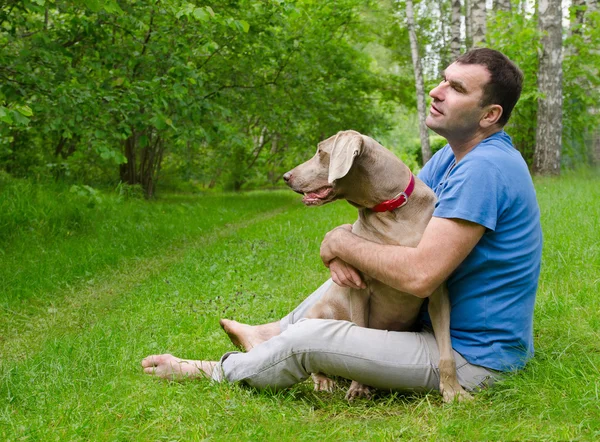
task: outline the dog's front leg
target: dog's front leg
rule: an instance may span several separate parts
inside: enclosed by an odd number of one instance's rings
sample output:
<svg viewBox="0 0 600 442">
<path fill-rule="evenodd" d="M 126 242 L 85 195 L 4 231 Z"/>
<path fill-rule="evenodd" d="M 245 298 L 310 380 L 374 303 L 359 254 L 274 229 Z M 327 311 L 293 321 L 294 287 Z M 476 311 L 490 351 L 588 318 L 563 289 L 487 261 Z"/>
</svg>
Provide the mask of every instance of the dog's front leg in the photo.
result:
<svg viewBox="0 0 600 442">
<path fill-rule="evenodd" d="M 472 399 L 472 396 L 464 390 L 457 380 L 456 365 L 451 344 L 450 329 L 450 303 L 447 289 L 444 283 L 429 297 L 429 306 L 428 308 L 434 331 L 435 336 L 440 355 L 439 367 L 440 383 L 439 387 L 445 402 L 451 402 L 456 399 L 460 401 Z"/>
<path fill-rule="evenodd" d="M 344 288 L 337 285 L 333 284 L 323 296 L 306 314 L 306 318 L 329 319 L 344 320 L 351 321 L 359 326 L 364 327 L 368 326 L 369 308 L 369 289 L 356 289 Z M 313 373 L 312 376 L 315 391 L 334 391 L 335 382 L 322 373 Z M 353 380 L 352 383 L 346 395 L 346 399 L 351 400 L 358 397 L 370 397 L 370 391 L 368 386 L 365 386 Z"/>
<path fill-rule="evenodd" d="M 351 314 L 351 321 L 357 325 L 363 327 L 368 327 L 369 325 L 368 320 L 370 311 L 369 308 L 370 290 L 368 286 L 366 289 L 350 289 L 348 294 Z M 345 397 L 348 401 L 352 401 L 357 398 L 362 398 L 371 399 L 372 395 L 371 388 L 354 380 L 353 379 L 351 385 L 348 390 Z"/>
</svg>

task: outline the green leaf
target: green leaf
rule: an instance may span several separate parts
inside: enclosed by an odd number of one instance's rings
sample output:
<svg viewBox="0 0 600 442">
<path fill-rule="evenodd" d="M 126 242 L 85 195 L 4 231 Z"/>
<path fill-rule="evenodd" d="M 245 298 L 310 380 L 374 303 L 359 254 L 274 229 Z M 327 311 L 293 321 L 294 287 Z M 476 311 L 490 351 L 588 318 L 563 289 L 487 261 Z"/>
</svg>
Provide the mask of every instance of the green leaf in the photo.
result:
<svg viewBox="0 0 600 442">
<path fill-rule="evenodd" d="M 237 20 L 237 22 L 242 28 L 245 33 L 247 33 L 249 30 L 249 23 L 243 20 Z"/>
<path fill-rule="evenodd" d="M 11 124 L 13 121 L 11 114 L 8 110 L 8 109 L 3 106 L 0 106 L 0 121 L 1 121 L 5 123 Z"/>
<path fill-rule="evenodd" d="M 30 120 L 19 112 L 13 111 L 12 114 L 12 119 L 16 125 L 26 126 L 28 125 Z"/>
<path fill-rule="evenodd" d="M 102 2 L 99 0 L 84 0 L 84 2 L 83 2 L 91 11 L 95 12 L 99 12 L 102 8 Z"/>
<path fill-rule="evenodd" d="M 202 21 L 208 21 L 210 17 L 209 13 L 203 8 L 196 8 L 193 12 L 193 16 L 197 19 L 201 20 Z"/>
<path fill-rule="evenodd" d="M 114 13 L 118 15 L 120 15 L 124 13 L 124 12 L 120 7 L 118 3 L 114 0 L 105 0 L 103 5 L 102 8 L 108 13 Z"/>
<path fill-rule="evenodd" d="M 32 110 L 29 106 L 25 105 L 15 105 L 15 110 L 21 114 L 27 117 L 29 117 L 33 116 L 33 112 Z"/>
</svg>

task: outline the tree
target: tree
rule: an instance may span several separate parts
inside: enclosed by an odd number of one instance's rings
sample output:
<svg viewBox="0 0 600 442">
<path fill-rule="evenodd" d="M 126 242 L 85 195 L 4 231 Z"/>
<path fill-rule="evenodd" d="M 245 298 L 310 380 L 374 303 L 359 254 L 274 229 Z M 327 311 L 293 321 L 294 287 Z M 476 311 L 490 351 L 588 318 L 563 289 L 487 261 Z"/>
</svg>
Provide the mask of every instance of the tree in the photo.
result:
<svg viewBox="0 0 600 442">
<path fill-rule="evenodd" d="M 426 115 L 426 104 L 422 69 L 419 55 L 418 44 L 415 28 L 415 20 L 412 0 L 406 0 L 406 13 L 407 25 L 409 32 L 411 51 L 415 80 L 417 100 L 417 106 L 419 118 L 419 130 L 421 143 L 422 157 L 423 165 L 432 157 L 427 127 L 425 123 Z"/>
<path fill-rule="evenodd" d="M 536 138 L 533 171 L 538 174 L 559 174 L 562 146 L 562 108 L 563 104 L 562 95 L 563 91 L 562 84 L 562 63 L 563 59 L 562 42 L 562 17 L 560 0 L 539 0 L 538 4 L 539 24 L 542 35 L 541 40 L 541 49 L 539 61 L 538 86 L 539 90 Z"/>
<path fill-rule="evenodd" d="M 450 41 L 451 56 L 453 60 L 457 58 L 460 54 L 461 50 L 460 27 L 461 27 L 461 0 L 451 0 L 451 43 Z"/>
<path fill-rule="evenodd" d="M 472 21 L 472 15 L 471 11 L 472 9 L 471 0 L 464 0 L 464 9 L 465 31 L 465 43 L 467 48 L 472 48 L 472 36 L 473 32 Z"/>
<path fill-rule="evenodd" d="M 471 6 L 472 46 L 480 46 L 484 44 L 486 40 L 486 0 L 472 0 Z M 469 0 L 465 0 L 468 2 Z"/>
<path fill-rule="evenodd" d="M 495 0 L 493 4 L 493 9 L 497 11 L 511 12 L 512 9 L 511 0 Z"/>
<path fill-rule="evenodd" d="M 56 178 L 80 182 L 124 183 L 141 186 L 149 198 L 154 195 L 161 174 L 181 175 L 207 186 L 219 184 L 235 190 L 254 183 L 266 183 L 269 176 L 277 176 L 322 138 L 338 130 L 352 128 L 371 134 L 388 125 L 384 113 L 388 77 L 372 75 L 370 55 L 357 47 L 369 38 L 370 29 L 361 24 L 362 0 L 342 0 L 334 4 L 301 0 L 296 2 L 268 2 L 252 0 L 219 3 L 212 7 L 183 0 L 141 0 L 134 2 L 83 0 L 79 2 L 11 1 L 0 5 L 0 165 L 14 175 L 45 177 L 50 171 Z"/>
</svg>

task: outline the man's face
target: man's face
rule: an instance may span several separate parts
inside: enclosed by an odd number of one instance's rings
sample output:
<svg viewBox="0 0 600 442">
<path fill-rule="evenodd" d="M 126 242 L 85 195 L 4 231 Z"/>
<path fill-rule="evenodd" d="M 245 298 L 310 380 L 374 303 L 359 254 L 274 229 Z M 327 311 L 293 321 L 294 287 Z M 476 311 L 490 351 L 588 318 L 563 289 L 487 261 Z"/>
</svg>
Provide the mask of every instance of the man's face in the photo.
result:
<svg viewBox="0 0 600 442">
<path fill-rule="evenodd" d="M 427 126 L 432 130 L 450 140 L 468 137 L 477 132 L 480 128 L 479 122 L 485 114 L 485 109 L 479 105 L 483 96 L 483 87 L 489 82 L 491 77 L 485 66 L 481 65 L 468 65 L 457 63 L 453 63 L 445 70 L 442 82 L 432 90 L 429 94 L 433 99 L 426 121 Z"/>
</svg>

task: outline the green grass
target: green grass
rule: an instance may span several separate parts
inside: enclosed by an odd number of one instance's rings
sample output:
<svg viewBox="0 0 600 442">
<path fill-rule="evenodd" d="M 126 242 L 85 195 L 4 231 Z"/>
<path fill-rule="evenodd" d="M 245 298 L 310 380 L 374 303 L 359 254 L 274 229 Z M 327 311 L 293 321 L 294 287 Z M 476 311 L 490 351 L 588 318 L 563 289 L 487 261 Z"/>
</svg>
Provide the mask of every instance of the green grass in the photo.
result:
<svg viewBox="0 0 600 442">
<path fill-rule="evenodd" d="M 535 316 L 536 356 L 526 369 L 488 391 L 478 394 L 472 403 L 444 405 L 438 394 L 414 395 L 379 393 L 373 401 L 345 402 L 343 388 L 332 394 L 315 394 L 307 383 L 279 393 L 258 392 L 238 385 L 197 382 L 181 384 L 158 381 L 142 374 L 139 363 L 146 354 L 166 351 L 183 357 L 215 359 L 233 347 L 217 324 L 220 316 L 257 323 L 282 317 L 328 276 L 317 255 L 320 238 L 333 226 L 354 220 L 355 210 L 341 201 L 321 208 L 304 208 L 292 192 L 260 192 L 238 195 L 172 196 L 152 203 L 103 195 L 98 202 L 93 196 L 6 180 L 0 190 L 0 262 L 0 439 L 5 440 L 318 440 L 598 440 L 600 436 L 600 209 L 600 176 L 590 171 L 536 181 L 545 239 L 542 274 Z"/>
</svg>

